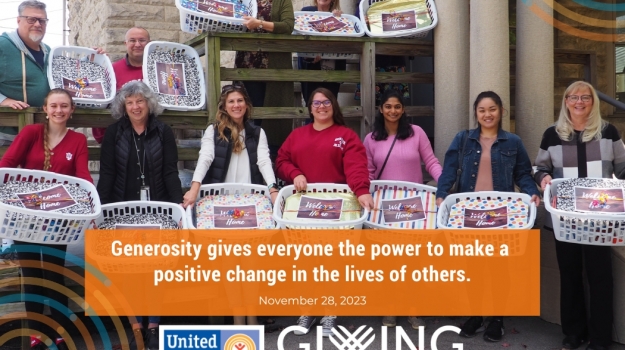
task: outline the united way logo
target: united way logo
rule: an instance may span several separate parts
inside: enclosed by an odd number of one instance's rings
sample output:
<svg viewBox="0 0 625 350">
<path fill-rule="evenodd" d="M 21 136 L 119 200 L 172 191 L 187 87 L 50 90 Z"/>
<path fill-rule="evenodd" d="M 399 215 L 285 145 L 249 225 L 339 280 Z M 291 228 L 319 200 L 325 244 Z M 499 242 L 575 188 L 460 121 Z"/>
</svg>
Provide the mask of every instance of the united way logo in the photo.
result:
<svg viewBox="0 0 625 350">
<path fill-rule="evenodd" d="M 197 349 L 239 350 L 264 350 L 264 330 L 263 326 L 172 326 L 162 325 L 159 327 L 160 337 L 160 344 L 159 348 L 162 350 Z"/>
</svg>

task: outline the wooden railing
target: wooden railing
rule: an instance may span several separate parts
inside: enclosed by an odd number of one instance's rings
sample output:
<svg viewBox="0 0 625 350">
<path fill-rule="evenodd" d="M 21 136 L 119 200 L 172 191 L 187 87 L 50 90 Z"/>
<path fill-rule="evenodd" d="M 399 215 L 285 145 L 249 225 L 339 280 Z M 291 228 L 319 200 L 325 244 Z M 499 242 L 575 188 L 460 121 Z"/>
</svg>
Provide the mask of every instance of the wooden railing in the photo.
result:
<svg viewBox="0 0 625 350">
<path fill-rule="evenodd" d="M 372 124 L 375 113 L 375 82 L 434 83 L 434 76 L 430 73 L 413 73 L 375 72 L 375 54 L 406 56 L 433 56 L 433 46 L 431 41 L 410 39 L 350 38 L 292 35 L 242 34 L 209 33 L 198 36 L 186 43 L 203 54 L 206 61 L 207 100 L 208 112 L 211 117 L 216 114 L 221 81 L 291 81 L 361 83 L 361 106 L 347 107 L 342 111 L 346 117 L 361 119 L 360 135 L 364 136 Z M 221 67 L 220 51 L 308 52 L 326 52 L 352 54 L 360 54 L 360 71 L 315 71 L 284 69 L 246 69 Z M 266 119 L 285 118 L 289 119 L 308 118 L 307 110 L 297 107 L 264 107 L 255 109 L 255 118 Z M 433 106 L 408 108 L 411 116 L 433 116 Z"/>
<path fill-rule="evenodd" d="M 428 83 L 435 83 L 434 75 L 430 73 L 415 73 L 375 72 L 375 54 L 406 56 L 433 56 L 433 45 L 431 41 L 414 39 L 349 38 L 289 35 L 208 33 L 200 35 L 186 43 L 200 52 L 206 64 L 205 72 L 207 99 L 207 110 L 195 112 L 166 111 L 158 118 L 176 130 L 204 130 L 216 113 L 222 81 L 238 80 L 243 81 L 295 81 L 361 83 L 361 97 L 360 106 L 349 106 L 341 108 L 346 118 L 359 120 L 361 138 L 369 131 L 375 114 L 375 82 Z M 354 54 L 360 54 L 360 71 L 314 71 L 283 69 L 246 69 L 221 67 L 220 52 L 237 50 L 275 52 L 330 52 Z M 592 82 L 596 82 L 596 56 L 594 52 L 555 49 L 555 63 L 579 64 L 584 66 L 584 77 L 578 77 Z M 43 121 L 46 114 L 39 108 L 31 108 L 20 111 L 0 107 L 0 126 L 15 126 L 21 128 L 26 125 Z M 78 128 L 105 127 L 114 122 L 108 110 L 77 109 L 67 126 Z M 302 107 L 260 107 L 254 109 L 254 119 L 308 119 L 308 110 Z M 434 116 L 434 106 L 409 106 L 406 113 L 412 117 Z M 179 148 L 179 160 L 197 160 L 199 150 L 195 148 Z M 90 146 L 90 160 L 99 160 L 99 146 Z M 515 48 L 511 47 L 511 71 L 514 71 Z M 515 77 L 511 75 L 511 85 L 514 86 Z M 0 147 L 1 156 L 7 147 Z M 554 83 L 562 83 L 560 78 L 556 78 Z"/>
</svg>

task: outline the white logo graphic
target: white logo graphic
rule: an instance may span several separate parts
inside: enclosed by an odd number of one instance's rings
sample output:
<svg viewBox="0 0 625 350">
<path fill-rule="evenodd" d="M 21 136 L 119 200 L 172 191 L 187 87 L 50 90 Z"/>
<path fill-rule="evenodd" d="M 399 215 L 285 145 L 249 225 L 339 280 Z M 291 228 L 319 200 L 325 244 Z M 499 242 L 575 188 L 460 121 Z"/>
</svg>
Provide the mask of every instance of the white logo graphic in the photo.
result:
<svg viewBox="0 0 625 350">
<path fill-rule="evenodd" d="M 360 336 L 361 337 L 356 338 L 366 327 L 365 325 L 361 326 L 353 333 L 352 333 L 344 327 L 339 325 L 338 327 L 346 337 L 346 338 L 342 336 L 340 332 L 335 328 L 332 328 L 333 335 L 329 337 L 331 341 L 338 349 L 343 350 L 364 350 L 373 342 L 375 338 L 375 333 L 367 340 L 366 339 L 369 334 L 373 332 L 373 328 L 369 327 L 365 333 Z M 338 340 L 335 339 L 339 339 L 341 342 L 340 344 Z M 365 339 L 366 343 L 362 344 Z"/>
<path fill-rule="evenodd" d="M 72 153 L 67 152 L 66 154 L 66 158 L 69 162 L 71 160 L 73 155 L 72 154 Z"/>
<path fill-rule="evenodd" d="M 335 142 L 333 146 L 341 149 L 342 150 L 343 150 L 343 146 L 347 144 L 346 143 L 342 137 L 335 138 Z"/>
<path fill-rule="evenodd" d="M 338 350 L 364 350 L 375 341 L 376 334 L 370 334 L 374 330 L 371 326 L 361 335 L 362 331 L 368 326 L 362 325 L 354 333 L 350 333 L 344 326 L 338 326 L 339 330 L 332 328 L 332 334 L 330 340 Z M 412 350 L 425 349 L 425 331 L 423 326 L 420 326 L 417 333 L 418 341 L 417 346 L 412 340 L 415 336 L 414 331 L 410 331 L 410 336 L 400 325 L 395 328 L 395 350 Z M 323 342 L 323 331 L 321 326 L 317 326 L 316 329 L 317 334 L 313 343 L 299 343 L 299 349 L 308 350 L 327 350 L 327 345 L 324 349 Z M 432 336 L 430 342 L 430 350 L 439 350 L 437 344 L 439 336 L 444 332 L 449 332 L 460 333 L 460 328 L 453 326 L 442 326 L 435 331 Z M 306 328 L 299 326 L 291 326 L 284 329 L 280 334 L 277 341 L 277 346 L 278 350 L 285 350 L 284 345 L 284 340 L 288 333 L 295 332 L 308 332 Z M 380 330 L 379 345 L 379 350 L 391 350 L 388 344 L 388 332 L 386 326 L 382 326 Z M 451 343 L 452 348 L 458 350 L 463 350 L 463 343 Z"/>
</svg>

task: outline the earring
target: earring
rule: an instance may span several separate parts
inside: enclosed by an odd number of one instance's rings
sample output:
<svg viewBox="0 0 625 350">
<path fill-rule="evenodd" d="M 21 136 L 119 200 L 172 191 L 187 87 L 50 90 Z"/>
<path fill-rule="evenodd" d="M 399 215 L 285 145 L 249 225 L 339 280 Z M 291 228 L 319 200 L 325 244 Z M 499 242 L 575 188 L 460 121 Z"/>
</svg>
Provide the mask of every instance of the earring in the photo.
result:
<svg viewBox="0 0 625 350">
<path fill-rule="evenodd" d="M 73 115 L 70 115 L 70 119 L 74 118 L 73 117 Z"/>
<path fill-rule="evenodd" d="M 46 119 L 49 119 L 49 116 L 46 116 Z"/>
</svg>

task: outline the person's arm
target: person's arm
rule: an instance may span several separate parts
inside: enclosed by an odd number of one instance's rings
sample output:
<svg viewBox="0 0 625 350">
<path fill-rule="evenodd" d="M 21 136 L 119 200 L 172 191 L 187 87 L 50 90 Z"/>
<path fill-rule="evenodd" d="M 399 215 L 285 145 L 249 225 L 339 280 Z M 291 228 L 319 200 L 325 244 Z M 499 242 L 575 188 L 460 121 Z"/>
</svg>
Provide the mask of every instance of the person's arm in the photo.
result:
<svg viewBox="0 0 625 350">
<path fill-rule="evenodd" d="M 534 175 L 534 179 L 537 184 L 544 190 L 546 185 L 552 178 L 553 171 L 554 169 L 552 161 L 552 156 L 549 150 L 550 143 L 554 142 L 549 138 L 558 137 L 557 134 L 553 128 L 548 128 L 544 133 L 538 153 L 534 164 L 537 170 Z"/>
<path fill-rule="evenodd" d="M 272 10 L 272 22 L 262 20 L 249 16 L 243 16 L 244 20 L 244 25 L 251 30 L 258 28 L 262 23 L 263 29 L 265 31 L 277 34 L 292 34 L 294 27 L 294 12 L 292 2 L 288 0 L 282 0 L 278 1 L 274 1 L 272 6 L 281 5 L 277 11 Z M 278 14 L 277 18 L 273 15 Z"/>
<path fill-rule="evenodd" d="M 293 156 L 292 152 L 293 144 L 293 140 L 297 137 L 293 131 L 287 138 L 279 149 L 278 154 L 276 161 L 276 172 L 278 177 L 285 181 L 289 183 L 294 183 L 294 178 L 300 175 L 304 175 L 302 171 L 293 163 Z"/>
<path fill-rule="evenodd" d="M 100 169 L 99 178 L 97 186 L 98 193 L 102 204 L 107 204 L 112 202 L 111 196 L 113 192 L 115 181 L 117 175 L 116 168 L 115 154 L 116 140 L 115 140 L 117 131 L 118 123 L 115 123 L 107 128 L 105 134 L 100 150 Z"/>
<path fill-rule="evenodd" d="M 365 148 L 356 133 L 349 129 L 345 134 L 346 141 L 345 148 L 343 152 L 343 168 L 347 183 L 352 191 L 358 196 L 365 194 L 370 194 L 370 185 L 369 172 L 367 168 L 367 156 Z"/>
<path fill-rule="evenodd" d="M 374 161 L 373 151 L 375 142 L 371 137 L 371 133 L 366 136 L 364 141 L 363 144 L 365 148 L 367 157 L 367 164 L 369 175 L 369 179 L 374 181 L 377 168 L 377 167 Z"/>
<path fill-rule="evenodd" d="M 421 160 L 424 162 L 426 170 L 433 178 L 437 183 L 440 176 L 442 172 L 442 167 L 439 161 L 435 156 L 428 138 L 426 134 L 420 127 L 412 128 L 415 132 L 415 136 L 418 137 L 418 149 Z M 420 163 L 418 166 L 420 172 Z"/>
<path fill-rule="evenodd" d="M 36 141 L 37 137 L 33 127 L 23 129 L 16 137 L 0 160 L 0 167 L 15 168 L 22 164 L 30 151 L 32 146 Z"/>
<path fill-rule="evenodd" d="M 518 185 L 522 192 L 529 194 L 531 196 L 540 196 L 540 193 L 537 188 L 535 182 L 532 177 L 532 169 L 531 162 L 528 155 L 526 150 L 520 138 L 518 138 L 517 143 L 517 153 L 516 162 L 513 173 L 515 182 Z"/>
<path fill-rule="evenodd" d="M 1 103 L 0 101 L 0 106 L 5 107 L 10 107 L 17 110 L 25 109 L 30 107 L 30 105 L 22 101 L 15 100 L 4 96 L 4 98 Z"/>
<path fill-rule="evenodd" d="M 606 129 L 610 130 L 612 144 L 613 154 L 613 171 L 615 176 L 619 179 L 625 179 L 625 145 L 624 145 L 619 132 L 613 125 L 609 124 Z"/>
<path fill-rule="evenodd" d="M 259 144 L 257 150 L 257 164 L 265 182 L 268 186 L 272 184 L 276 184 L 276 179 L 271 162 L 269 149 L 266 134 L 262 128 L 260 132 Z M 279 191 L 274 188 L 269 189 L 271 201 L 274 204 L 277 197 Z"/>
<path fill-rule="evenodd" d="M 171 128 L 167 124 L 163 129 L 163 162 L 162 167 L 163 171 L 162 173 L 163 179 L 169 199 L 169 202 L 178 204 L 182 202 L 183 198 L 180 178 L 177 165 L 178 161 L 178 152 L 174 134 Z"/>
<path fill-rule="evenodd" d="M 214 159 L 215 152 L 214 141 L 214 125 L 210 124 L 207 128 L 201 141 L 201 148 L 199 152 L 199 157 L 196 168 L 194 172 L 191 184 L 191 188 L 184 194 L 183 201 L 183 205 L 185 208 L 190 205 L 193 205 L 197 199 L 198 194 L 202 183 Z"/>
<path fill-rule="evenodd" d="M 0 107 L 9 107 L 18 110 L 30 107 L 26 102 L 13 99 L 7 96 L 0 92 Z M 9 58 L 0 50 L 0 82 L 6 83 L 7 77 L 6 78 L 7 70 L 7 62 L 10 62 Z"/>
<path fill-rule="evenodd" d="M 259 142 L 257 152 L 257 164 L 265 182 L 268 185 L 276 183 L 276 178 L 273 170 L 268 144 L 267 138 L 265 132 L 261 128 Z"/>
<path fill-rule="evenodd" d="M 457 170 L 460 166 L 459 161 L 459 150 L 461 146 L 463 135 L 466 131 L 462 131 L 455 136 L 450 146 L 445 155 L 442 171 L 437 184 L 437 193 L 436 191 L 437 204 L 446 198 L 456 179 Z"/>
<path fill-rule="evenodd" d="M 88 149 L 86 137 L 82 134 L 76 132 L 76 145 L 74 163 L 75 161 L 75 176 L 93 183 L 93 180 L 90 173 L 88 165 Z"/>
<path fill-rule="evenodd" d="M 196 168 L 193 175 L 192 181 L 197 182 L 201 184 L 212 163 L 214 159 L 215 152 L 214 141 L 214 126 L 210 125 L 206 130 L 202 138 L 201 143 L 201 148 L 199 152 L 199 156 Z"/>
<path fill-rule="evenodd" d="M 369 172 L 366 165 L 367 157 L 365 149 L 357 134 L 349 128 L 346 136 L 347 140 L 343 154 L 343 168 L 348 185 L 357 197 L 360 205 L 367 210 L 372 210 L 374 205 L 372 196 L 370 192 L 370 185 Z"/>
</svg>

